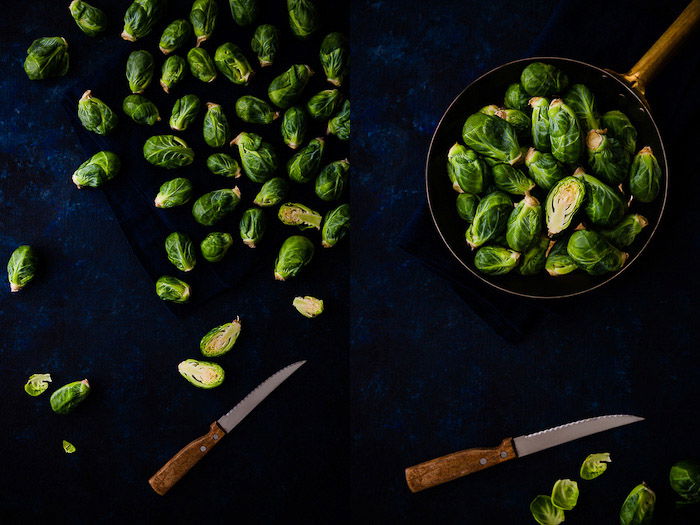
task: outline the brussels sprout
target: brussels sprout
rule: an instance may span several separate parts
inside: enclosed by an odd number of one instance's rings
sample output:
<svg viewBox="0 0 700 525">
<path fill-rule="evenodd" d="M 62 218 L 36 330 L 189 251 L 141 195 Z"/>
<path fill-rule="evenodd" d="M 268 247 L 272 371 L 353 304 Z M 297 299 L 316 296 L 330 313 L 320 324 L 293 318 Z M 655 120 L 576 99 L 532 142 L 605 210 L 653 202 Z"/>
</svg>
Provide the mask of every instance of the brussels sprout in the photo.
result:
<svg viewBox="0 0 700 525">
<path fill-rule="evenodd" d="M 531 126 L 531 131 L 534 147 L 538 150 L 544 152 L 548 152 L 551 150 L 550 133 L 549 108 L 549 99 L 541 97 L 533 97 L 528 103 L 532 107 Z"/>
<path fill-rule="evenodd" d="M 309 66 L 298 64 L 292 66 L 287 70 L 278 76 L 274 78 L 268 88 L 268 95 L 271 101 L 277 106 L 281 108 L 287 108 L 293 104 L 299 97 L 304 90 L 313 72 Z"/>
<path fill-rule="evenodd" d="M 195 120 L 199 112 L 201 105 L 200 99 L 195 94 L 188 94 L 178 99 L 173 106 L 169 122 L 171 129 L 178 131 L 186 130 Z"/>
<path fill-rule="evenodd" d="M 310 141 L 309 144 L 293 155 L 287 163 L 287 172 L 291 180 L 298 183 L 306 183 L 313 179 L 318 172 L 321 164 L 325 147 L 325 140 L 320 137 Z"/>
<path fill-rule="evenodd" d="M 87 90 L 82 96 L 78 103 L 78 116 L 83 126 L 88 130 L 101 135 L 105 135 L 112 131 L 118 122 L 118 117 L 109 106 L 99 99 L 93 96 L 91 91 Z"/>
<path fill-rule="evenodd" d="M 66 414 L 70 412 L 87 397 L 90 391 L 90 386 L 86 378 L 81 381 L 76 381 L 65 385 L 54 391 L 50 398 L 50 404 L 53 411 L 59 414 Z"/>
<path fill-rule="evenodd" d="M 478 270 L 489 275 L 500 275 L 508 273 L 517 266 L 521 253 L 498 246 L 482 246 L 477 250 L 474 260 L 474 264 Z"/>
<path fill-rule="evenodd" d="M 289 188 L 289 183 L 284 179 L 280 177 L 275 177 L 264 183 L 254 200 L 254 204 L 263 207 L 268 207 L 273 206 L 281 202 L 285 198 Z"/>
<path fill-rule="evenodd" d="M 547 253 L 550 241 L 546 236 L 542 235 L 532 243 L 529 249 L 523 252 L 520 265 L 518 266 L 517 271 L 522 275 L 534 275 L 542 272 L 545 268 Z"/>
<path fill-rule="evenodd" d="M 241 175 L 241 170 L 238 162 L 231 156 L 225 153 L 216 153 L 211 155 L 207 159 L 207 167 L 213 174 L 226 177 L 239 178 Z"/>
<path fill-rule="evenodd" d="M 98 8 L 94 7 L 87 3 L 80 0 L 73 0 L 69 6 L 70 12 L 77 25 L 82 32 L 89 36 L 95 36 L 104 31 L 107 24 L 107 18 L 104 12 Z"/>
<path fill-rule="evenodd" d="M 136 94 L 130 94 L 124 100 L 122 106 L 123 112 L 136 123 L 146 125 L 152 125 L 161 120 L 161 119 L 158 109 L 155 104 L 142 95 Z"/>
<path fill-rule="evenodd" d="M 225 376 L 224 369 L 219 365 L 215 363 L 200 361 L 193 359 L 188 359 L 178 364 L 178 371 L 188 382 L 197 387 L 205 389 L 215 388 L 223 383 Z"/>
<path fill-rule="evenodd" d="M 316 32 L 320 24 L 319 15 L 314 0 L 287 0 L 287 5 L 290 27 L 294 35 L 300 38 L 305 39 Z"/>
<path fill-rule="evenodd" d="M 45 37 L 34 40 L 27 50 L 27 56 L 24 63 L 24 70 L 30 80 L 40 80 L 48 78 L 64 76 L 68 72 L 69 64 L 68 43 L 63 37 Z"/>
<path fill-rule="evenodd" d="M 235 105 L 236 113 L 240 119 L 247 123 L 264 124 L 269 124 L 279 117 L 279 112 L 277 112 L 265 101 L 253 96 L 246 95 L 241 97 L 237 100 Z"/>
<path fill-rule="evenodd" d="M 334 32 L 329 34 L 323 39 L 320 50 L 320 61 L 328 81 L 335 86 L 341 86 L 347 74 L 349 59 L 349 51 L 346 37 L 342 33 Z"/>
<path fill-rule="evenodd" d="M 187 53 L 187 61 L 192 75 L 199 80 L 203 82 L 210 83 L 216 79 L 217 75 L 217 71 L 214 62 L 208 52 L 203 48 L 194 47 Z"/>
<path fill-rule="evenodd" d="M 541 233 L 543 221 L 543 213 L 542 208 L 538 200 L 531 195 L 527 194 L 523 200 L 518 203 L 511 213 L 507 222 L 506 237 L 507 243 L 510 248 L 517 252 L 524 252 L 532 245 Z"/>
<path fill-rule="evenodd" d="M 496 116 L 496 113 L 502 110 L 503 108 L 493 104 L 482 107 L 479 111 L 479 113 L 485 114 L 491 116 Z"/>
<path fill-rule="evenodd" d="M 454 190 L 458 192 L 479 193 L 483 192 L 488 175 L 488 167 L 484 161 L 473 151 L 456 142 L 449 151 L 447 158 L 447 172 Z"/>
<path fill-rule="evenodd" d="M 343 99 L 342 95 L 338 89 L 328 89 L 315 94 L 307 103 L 307 109 L 312 118 L 319 120 L 330 119 L 338 109 Z"/>
<path fill-rule="evenodd" d="M 610 242 L 616 247 L 621 249 L 630 246 L 644 227 L 648 225 L 647 219 L 641 215 L 637 214 L 631 214 L 625 216 L 621 221 L 612 228 L 607 230 L 601 230 L 600 233 Z"/>
<path fill-rule="evenodd" d="M 132 42 L 144 37 L 150 33 L 154 24 L 158 22 L 165 10 L 166 4 L 166 0 L 133 0 L 126 12 L 124 16 L 124 27 L 121 36 L 124 39 Z"/>
<path fill-rule="evenodd" d="M 513 204 L 509 196 L 499 191 L 495 191 L 482 198 L 478 205 L 472 222 L 466 233 L 466 238 L 467 242 L 473 249 L 481 246 L 490 240 L 495 238 L 505 231 L 510 213 L 513 208 Z"/>
<path fill-rule="evenodd" d="M 167 58 L 163 64 L 161 71 L 160 85 L 167 94 L 169 91 L 184 78 L 186 70 L 186 61 L 181 57 L 176 55 L 172 55 Z"/>
<path fill-rule="evenodd" d="M 189 301 L 191 293 L 191 288 L 189 284 L 175 277 L 169 276 L 161 276 L 156 283 L 156 294 L 163 300 L 178 303 L 185 303 Z"/>
<path fill-rule="evenodd" d="M 494 114 L 496 116 L 505 120 L 512 125 L 519 140 L 528 140 L 531 135 L 532 122 L 530 116 L 522 111 L 515 109 L 501 109 Z"/>
<path fill-rule="evenodd" d="M 288 279 L 297 275 L 301 268 L 309 264 L 313 257 L 315 249 L 313 244 L 307 237 L 296 235 L 286 239 L 282 245 L 275 263 L 274 270 L 274 279 L 283 281 Z"/>
<path fill-rule="evenodd" d="M 293 306 L 302 316 L 309 318 L 315 318 L 324 312 L 324 304 L 323 300 L 310 296 L 298 296 L 293 299 Z"/>
<path fill-rule="evenodd" d="M 600 181 L 596 178 L 585 173 L 581 167 L 575 171 L 573 176 L 578 178 L 584 182 L 586 193 L 585 211 L 592 224 L 600 226 L 611 226 L 619 222 L 622 218 L 626 210 L 626 206 L 620 193 Z"/>
<path fill-rule="evenodd" d="M 198 198 L 195 202 L 192 209 L 192 213 L 196 221 L 201 224 L 207 226 L 211 226 L 226 216 L 233 212 L 240 201 L 240 191 L 237 186 L 232 189 L 222 189 L 213 191 L 205 194 Z"/>
<path fill-rule="evenodd" d="M 545 269 L 549 275 L 555 277 L 568 274 L 576 270 L 578 267 L 574 261 L 569 255 L 567 251 L 568 238 L 564 238 L 555 242 L 550 240 L 550 245 L 554 244 L 546 255 Z"/>
<path fill-rule="evenodd" d="M 692 461 L 681 461 L 676 463 L 670 468 L 669 479 L 671 487 L 682 499 L 678 504 L 693 504 L 700 503 L 700 464 Z"/>
<path fill-rule="evenodd" d="M 7 274 L 11 292 L 18 292 L 32 280 L 35 276 L 38 265 L 38 257 L 30 245 L 21 245 L 15 249 L 10 258 L 7 265 Z"/>
<path fill-rule="evenodd" d="M 602 117 L 602 128 L 607 129 L 607 133 L 612 137 L 616 138 L 631 155 L 635 154 L 636 149 L 637 131 L 631 122 L 625 114 L 617 110 L 606 112 Z"/>
<path fill-rule="evenodd" d="M 257 244 L 263 237 L 266 227 L 265 215 L 263 210 L 259 208 L 248 208 L 242 215 L 239 225 L 240 236 L 244 244 L 251 248 L 255 248 Z"/>
<path fill-rule="evenodd" d="M 520 80 L 524 90 L 532 96 L 547 96 L 562 93 L 568 84 L 568 77 L 560 70 L 556 67 L 552 65 L 539 62 L 535 62 L 530 64 L 522 71 Z"/>
<path fill-rule="evenodd" d="M 338 200 L 342 195 L 346 182 L 349 169 L 349 163 L 347 159 L 333 162 L 324 167 L 315 182 L 315 193 L 321 200 L 328 201 Z"/>
<path fill-rule="evenodd" d="M 518 195 L 524 195 L 535 187 L 535 183 L 530 179 L 519 169 L 507 164 L 498 163 L 492 167 L 493 182 L 498 189 L 510 193 Z"/>
<path fill-rule="evenodd" d="M 50 374 L 32 374 L 29 378 L 27 382 L 24 387 L 25 392 L 31 396 L 37 396 L 41 394 L 48 389 L 48 383 L 52 381 Z"/>
<path fill-rule="evenodd" d="M 151 53 L 145 50 L 131 52 L 127 60 L 126 69 L 126 77 L 128 81 L 130 90 L 134 93 L 143 93 L 152 81 L 154 68 L 154 61 Z"/>
<path fill-rule="evenodd" d="M 469 223 L 473 221 L 480 199 L 477 195 L 470 193 L 461 193 L 457 196 L 456 203 L 457 213 L 461 218 Z"/>
<path fill-rule="evenodd" d="M 600 117 L 596 110 L 595 102 L 595 98 L 591 91 L 584 84 L 573 84 L 563 97 L 564 103 L 570 107 L 574 111 L 578 118 L 583 131 L 600 128 Z"/>
<path fill-rule="evenodd" d="M 256 19 L 258 12 L 258 0 L 229 0 L 229 3 L 233 19 L 240 26 L 250 25 Z"/>
<path fill-rule="evenodd" d="M 567 164 L 573 164 L 577 162 L 581 154 L 583 143 L 583 137 L 579 122 L 574 111 L 560 99 L 554 99 L 550 104 L 548 112 L 551 151 L 554 157 L 561 162 Z"/>
<path fill-rule="evenodd" d="M 274 26 L 269 24 L 264 24 L 257 27 L 251 41 L 251 48 L 258 58 L 261 67 L 266 67 L 272 65 L 279 50 L 279 40 L 280 38 L 278 29 Z"/>
<path fill-rule="evenodd" d="M 173 232 L 166 237 L 165 242 L 165 249 L 168 260 L 178 269 L 184 272 L 192 271 L 196 264 L 196 257 L 191 239 L 185 234 L 178 232 Z"/>
<path fill-rule="evenodd" d="M 228 42 L 219 46 L 216 50 L 214 57 L 214 61 L 216 66 L 221 73 L 233 83 L 241 85 L 247 85 L 254 72 L 248 61 L 240 49 L 234 44 Z"/>
<path fill-rule="evenodd" d="M 145 143 L 143 149 L 144 158 L 153 165 L 169 169 L 187 166 L 193 162 L 194 156 L 194 152 L 183 139 L 173 135 L 157 135 L 149 138 Z"/>
<path fill-rule="evenodd" d="M 498 117 L 479 113 L 470 116 L 465 122 L 462 133 L 465 144 L 479 153 L 486 156 L 512 165 L 521 160 L 520 148 L 514 128 L 506 121 Z"/>
<path fill-rule="evenodd" d="M 159 43 L 159 47 L 162 53 L 167 55 L 183 46 L 190 38 L 192 31 L 192 27 L 189 21 L 182 19 L 177 19 L 172 22 L 166 27 L 161 36 Z"/>
<path fill-rule="evenodd" d="M 538 186 L 546 191 L 550 190 L 558 181 L 565 177 L 565 172 L 563 166 L 549 153 L 543 153 L 530 147 L 525 157 L 525 164 L 528 170 L 530 176 Z"/>
<path fill-rule="evenodd" d="M 71 443 L 65 440 L 62 440 L 62 446 L 65 452 L 69 454 L 76 452 L 76 447 Z"/>
<path fill-rule="evenodd" d="M 624 264 L 628 257 L 627 253 L 622 252 L 606 241 L 605 238 L 595 231 L 587 230 L 580 230 L 573 233 L 567 244 L 567 252 L 577 266 L 591 275 L 601 275 L 605 273 L 618 271 Z"/>
<path fill-rule="evenodd" d="M 218 13 L 218 5 L 216 0 L 194 0 L 190 13 L 190 19 L 196 38 L 196 46 L 199 47 L 201 43 L 209 39 L 215 27 Z"/>
<path fill-rule="evenodd" d="M 99 187 L 105 182 L 115 177 L 119 171 L 121 165 L 119 157 L 114 153 L 107 151 L 102 151 L 97 153 L 81 164 L 77 170 L 72 174 L 72 180 L 79 189 L 85 186 L 94 187 Z"/>
<path fill-rule="evenodd" d="M 645 203 L 653 201 L 659 193 L 661 184 L 661 170 L 657 160 L 649 146 L 646 146 L 640 150 L 634 158 L 630 170 L 630 179 L 629 183 L 630 191 L 634 198 Z"/>
<path fill-rule="evenodd" d="M 550 496 L 538 495 L 530 504 L 530 511 L 534 519 L 541 525 L 557 525 L 561 523 L 565 520 L 565 515 L 563 510 L 554 505 Z"/>
<path fill-rule="evenodd" d="M 228 142 L 230 135 L 230 130 L 228 122 L 222 108 L 219 104 L 209 102 L 206 104 L 207 108 L 205 114 L 203 124 L 203 137 L 205 142 L 211 147 L 215 148 L 224 146 Z"/>
<path fill-rule="evenodd" d="M 299 226 L 301 230 L 312 228 L 320 229 L 322 217 L 319 213 L 299 203 L 286 203 L 281 206 L 278 211 L 278 217 L 283 224 L 294 226 Z"/>
<path fill-rule="evenodd" d="M 322 247 L 327 248 L 332 247 L 346 235 L 350 227 L 350 208 L 348 204 L 343 204 L 328 212 L 325 216 L 321 232 L 322 242 Z"/>
<path fill-rule="evenodd" d="M 589 131 L 586 140 L 586 144 L 588 151 L 588 159 L 591 170 L 595 175 L 612 185 L 616 185 L 622 182 L 626 177 L 629 171 L 630 165 L 630 155 L 616 139 L 607 136 L 605 130 L 594 129 Z"/>
<path fill-rule="evenodd" d="M 607 467 L 607 463 L 611 462 L 610 453 L 597 453 L 588 455 L 582 464 L 580 470 L 580 477 L 585 480 L 591 480 L 598 477 L 606 471 Z"/>
<path fill-rule="evenodd" d="M 567 176 L 555 184 L 548 193 L 545 204 L 545 214 L 548 233 L 550 237 L 563 231 L 568 228 L 573 218 L 583 203 L 586 194 L 584 182 L 574 176 Z"/>
<path fill-rule="evenodd" d="M 524 89 L 520 83 L 512 83 L 506 90 L 504 101 L 504 107 L 511 109 L 516 109 L 525 112 L 530 109 L 529 104 L 530 96 Z"/>
<path fill-rule="evenodd" d="M 343 105 L 340 112 L 330 119 L 327 128 L 327 134 L 334 134 L 339 140 L 347 141 L 350 136 L 350 101 L 346 100 Z"/>
<path fill-rule="evenodd" d="M 201 252 L 204 259 L 210 262 L 217 262 L 221 261 L 229 249 L 233 244 L 233 238 L 230 234 L 223 232 L 211 232 L 202 241 L 200 245 Z"/>
<path fill-rule="evenodd" d="M 571 510 L 576 506 L 579 495 L 578 482 L 567 479 L 559 479 L 554 485 L 552 490 L 551 499 L 554 506 L 564 510 Z"/>
<path fill-rule="evenodd" d="M 169 208 L 181 205 L 186 203 L 190 200 L 192 192 L 192 183 L 186 178 L 175 178 L 164 183 L 160 188 L 154 203 L 157 208 Z"/>
<path fill-rule="evenodd" d="M 620 525 L 646 525 L 652 522 L 655 505 L 656 497 L 655 493 L 644 483 L 638 485 L 629 493 L 620 510 Z"/>
<path fill-rule="evenodd" d="M 240 320 L 237 316 L 236 319 L 231 322 L 223 324 L 212 329 L 203 336 L 200 342 L 200 349 L 202 354 L 206 357 L 218 357 L 225 354 L 230 351 L 235 344 L 241 332 L 241 324 Z"/>
<path fill-rule="evenodd" d="M 308 116 L 304 109 L 298 106 L 293 106 L 285 111 L 281 126 L 281 131 L 283 139 L 286 145 L 293 149 L 297 149 L 305 140 L 308 124 Z"/>
<path fill-rule="evenodd" d="M 276 153 L 270 144 L 263 141 L 259 135 L 243 132 L 231 141 L 232 146 L 237 144 L 244 172 L 253 182 L 263 183 L 269 180 L 277 169 L 278 165 L 278 161 Z"/>
</svg>

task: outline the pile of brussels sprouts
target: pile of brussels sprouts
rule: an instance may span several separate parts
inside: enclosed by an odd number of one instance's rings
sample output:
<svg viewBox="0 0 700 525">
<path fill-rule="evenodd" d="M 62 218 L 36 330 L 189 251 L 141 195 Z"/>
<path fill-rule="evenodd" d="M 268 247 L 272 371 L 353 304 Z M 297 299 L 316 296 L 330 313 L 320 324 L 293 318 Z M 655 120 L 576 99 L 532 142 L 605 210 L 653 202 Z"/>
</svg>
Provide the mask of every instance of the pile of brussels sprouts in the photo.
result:
<svg viewBox="0 0 700 525">
<path fill-rule="evenodd" d="M 465 235 L 467 244 L 476 251 L 474 263 L 478 270 L 488 275 L 502 275 L 514 270 L 522 275 L 538 275 L 545 271 L 552 276 L 561 276 L 580 269 L 594 276 L 620 270 L 629 256 L 625 251 L 648 223 L 647 219 L 633 210 L 635 202 L 650 203 L 658 196 L 662 185 L 661 169 L 650 147 L 637 148 L 637 131 L 626 115 L 615 109 L 599 115 L 593 93 L 583 84 L 570 85 L 566 74 L 551 64 L 534 62 L 525 67 L 518 83 L 511 84 L 505 92 L 504 107 L 489 105 L 467 118 L 462 131 L 464 145 L 457 143 L 447 153 L 447 174 L 457 195 L 456 203 L 457 213 L 468 225 Z"/>
</svg>

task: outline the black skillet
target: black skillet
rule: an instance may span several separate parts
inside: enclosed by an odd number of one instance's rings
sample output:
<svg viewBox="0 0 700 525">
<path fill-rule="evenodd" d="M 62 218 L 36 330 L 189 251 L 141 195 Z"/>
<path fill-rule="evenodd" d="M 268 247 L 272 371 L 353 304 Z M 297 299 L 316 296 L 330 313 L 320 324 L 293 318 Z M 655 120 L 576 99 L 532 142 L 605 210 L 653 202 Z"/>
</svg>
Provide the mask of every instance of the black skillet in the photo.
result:
<svg viewBox="0 0 700 525">
<path fill-rule="evenodd" d="M 623 75 L 572 59 L 556 57 L 535 57 L 513 61 L 490 71 L 471 83 L 451 104 L 440 121 L 432 138 L 426 165 L 426 191 L 431 214 L 438 232 L 450 251 L 462 265 L 482 281 L 505 292 L 532 298 L 561 298 L 584 293 L 604 285 L 619 275 L 638 259 L 655 233 L 664 211 L 668 189 L 668 165 L 663 142 L 644 95 L 646 84 L 660 68 L 663 63 L 700 21 L 700 0 L 693 0 L 668 29 L 627 74 Z M 500 276 L 488 276 L 478 271 L 473 264 L 474 254 L 465 241 L 465 223 L 457 215 L 455 205 L 456 195 L 446 174 L 447 152 L 454 143 L 461 140 L 461 131 L 467 117 L 486 105 L 499 101 L 508 85 L 519 81 L 521 70 L 530 63 L 538 61 L 555 65 L 567 74 L 572 83 L 585 83 L 595 95 L 598 109 L 604 111 L 619 109 L 628 116 L 638 131 L 637 149 L 647 146 L 651 147 L 661 167 L 663 178 L 661 190 L 656 200 L 651 204 L 634 203 L 634 210 L 648 219 L 649 223 L 632 246 L 628 249 L 629 259 L 619 272 L 601 276 L 591 276 L 581 271 L 558 277 L 551 277 L 545 273 L 535 276 L 522 276 L 516 272 Z"/>
</svg>

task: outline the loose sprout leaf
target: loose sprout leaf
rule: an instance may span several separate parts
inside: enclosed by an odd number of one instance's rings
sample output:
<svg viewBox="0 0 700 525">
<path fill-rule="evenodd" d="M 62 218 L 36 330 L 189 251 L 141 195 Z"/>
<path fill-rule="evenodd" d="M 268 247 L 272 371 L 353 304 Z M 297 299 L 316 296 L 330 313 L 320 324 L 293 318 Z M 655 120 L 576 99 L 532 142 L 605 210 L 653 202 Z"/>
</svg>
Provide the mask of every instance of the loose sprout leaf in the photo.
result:
<svg viewBox="0 0 700 525">
<path fill-rule="evenodd" d="M 75 446 L 71 443 L 65 440 L 62 441 L 62 446 L 65 453 L 71 454 L 75 452 L 77 450 Z"/>
<path fill-rule="evenodd" d="M 37 396 L 41 394 L 48 389 L 48 383 L 52 381 L 50 374 L 34 374 L 30 376 L 27 382 L 24 387 L 26 393 L 32 396 Z"/>
</svg>

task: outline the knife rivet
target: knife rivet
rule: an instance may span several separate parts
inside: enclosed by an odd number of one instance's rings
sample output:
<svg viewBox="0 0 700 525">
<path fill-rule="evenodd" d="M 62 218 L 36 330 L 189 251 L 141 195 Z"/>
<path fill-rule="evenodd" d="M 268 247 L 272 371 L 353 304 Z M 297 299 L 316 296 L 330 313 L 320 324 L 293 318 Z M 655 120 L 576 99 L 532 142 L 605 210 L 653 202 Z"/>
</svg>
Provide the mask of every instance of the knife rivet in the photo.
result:
<svg viewBox="0 0 700 525">
<path fill-rule="evenodd" d="M 218 434 L 214 434 L 213 437 L 214 440 L 218 440 L 219 436 Z"/>
<path fill-rule="evenodd" d="M 500 453 L 500 457 L 503 458 L 507 457 L 507 452 L 503 451 Z"/>
<path fill-rule="evenodd" d="M 201 452 L 205 452 L 207 450 L 206 446 L 201 446 L 200 449 Z"/>
<path fill-rule="evenodd" d="M 481 465 L 485 465 L 487 462 L 486 458 L 481 458 L 479 461 L 479 462 Z"/>
</svg>

